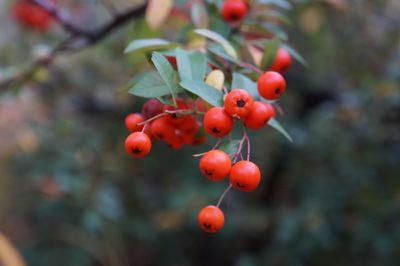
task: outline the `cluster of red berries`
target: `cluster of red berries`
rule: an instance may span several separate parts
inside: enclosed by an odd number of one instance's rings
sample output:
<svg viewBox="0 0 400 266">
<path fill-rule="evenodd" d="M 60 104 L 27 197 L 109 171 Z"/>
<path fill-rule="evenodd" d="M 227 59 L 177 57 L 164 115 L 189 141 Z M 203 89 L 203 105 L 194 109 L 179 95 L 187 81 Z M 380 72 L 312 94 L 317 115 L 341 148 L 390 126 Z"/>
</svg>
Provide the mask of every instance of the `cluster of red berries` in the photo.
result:
<svg viewBox="0 0 400 266">
<path fill-rule="evenodd" d="M 140 113 L 133 113 L 128 115 L 125 120 L 125 124 L 128 130 L 132 132 L 127 138 L 125 142 L 125 150 L 134 157 L 139 158 L 146 156 L 151 151 L 151 139 L 163 141 L 168 144 L 171 148 L 177 150 L 181 149 L 184 145 L 198 145 L 206 142 L 206 136 L 201 131 L 202 124 L 197 120 L 193 110 L 194 104 L 196 104 L 196 108 L 200 108 L 200 110 L 204 110 L 199 101 L 185 100 L 181 98 L 176 98 L 177 107 L 166 105 L 155 99 L 151 99 L 144 104 Z"/>
<path fill-rule="evenodd" d="M 12 13 L 16 21 L 29 28 L 41 31 L 47 31 L 50 27 L 53 21 L 51 16 L 40 7 L 26 0 L 19 0 L 15 2 L 12 8 Z M 54 1 L 51 2 L 54 3 Z"/>
<path fill-rule="evenodd" d="M 231 23 L 240 21 L 247 15 L 249 7 L 247 1 L 241 0 L 227 0 L 223 3 L 221 11 L 221 15 L 225 21 Z"/>
</svg>

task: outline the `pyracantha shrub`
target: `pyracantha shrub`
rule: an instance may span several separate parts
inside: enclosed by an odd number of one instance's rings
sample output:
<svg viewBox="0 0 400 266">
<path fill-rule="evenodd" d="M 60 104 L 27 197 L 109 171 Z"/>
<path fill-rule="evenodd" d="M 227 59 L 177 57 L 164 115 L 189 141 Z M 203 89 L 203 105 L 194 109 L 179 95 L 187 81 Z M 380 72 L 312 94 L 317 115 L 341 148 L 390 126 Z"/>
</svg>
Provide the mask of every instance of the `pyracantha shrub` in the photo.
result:
<svg viewBox="0 0 400 266">
<path fill-rule="evenodd" d="M 52 23 L 52 17 L 45 11 L 40 7 L 28 0 L 18 0 L 13 4 L 11 12 L 14 18 L 17 22 L 28 28 L 41 31 L 47 31 L 51 27 Z M 56 1 L 49 1 L 49 3 L 54 5 Z"/>
<path fill-rule="evenodd" d="M 251 159 L 251 141 L 247 130 L 257 131 L 267 126 L 275 128 L 291 141 L 290 137 L 276 119 L 277 114 L 282 113 L 277 101 L 285 93 L 286 83 L 283 73 L 292 65 L 292 56 L 302 62 L 304 61 L 297 52 L 287 44 L 287 37 L 281 29 L 282 23 L 277 15 L 283 16 L 279 8 L 261 1 L 226 0 L 228 1 L 191 1 L 175 13 L 191 15 L 193 23 L 189 24 L 195 34 L 184 43 L 180 44 L 162 39 L 144 39 L 132 41 L 126 49 L 127 53 L 144 52 L 155 69 L 142 74 L 131 87 L 129 92 L 136 96 L 147 98 L 140 113 L 132 113 L 127 116 L 125 122 L 127 129 L 132 132 L 126 139 L 125 146 L 127 153 L 136 158 L 147 156 L 154 141 L 164 142 L 174 150 L 178 150 L 187 145 L 203 145 L 208 137 L 216 138 L 216 143 L 210 150 L 193 156 L 200 157 L 199 168 L 202 175 L 213 182 L 222 182 L 229 178 L 227 189 L 223 192 L 216 205 L 205 206 L 198 214 L 199 227 L 210 234 L 222 230 L 225 220 L 224 214 L 220 207 L 225 195 L 233 188 L 245 192 L 253 191 L 263 184 L 263 178 L 260 169 Z M 236 137 L 238 133 L 233 129 L 241 126 L 241 137 Z M 188 32 L 188 26 L 181 30 Z M 276 25 L 271 32 L 271 24 Z"/>
</svg>

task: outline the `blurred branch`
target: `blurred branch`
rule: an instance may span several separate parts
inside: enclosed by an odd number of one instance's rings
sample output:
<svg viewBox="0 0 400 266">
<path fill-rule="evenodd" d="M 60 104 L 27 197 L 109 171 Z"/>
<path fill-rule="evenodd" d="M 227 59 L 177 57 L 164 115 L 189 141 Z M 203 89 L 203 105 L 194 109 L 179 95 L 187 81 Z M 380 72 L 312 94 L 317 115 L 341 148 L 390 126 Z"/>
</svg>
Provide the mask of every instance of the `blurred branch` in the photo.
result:
<svg viewBox="0 0 400 266">
<path fill-rule="evenodd" d="M 7 90 L 10 86 L 23 84 L 31 79 L 37 68 L 50 66 L 56 57 L 65 52 L 82 50 L 99 42 L 109 35 L 113 31 L 128 22 L 142 17 L 145 13 L 147 5 L 147 1 L 140 5 L 120 14 L 116 13 L 111 21 L 99 28 L 98 29 L 89 31 L 76 26 L 54 5 L 47 0 L 29 0 L 39 6 L 54 18 L 64 29 L 70 33 L 70 36 L 53 48 L 48 55 L 37 59 L 28 66 L 14 76 L 4 80 L 0 80 L 0 90 Z"/>
</svg>

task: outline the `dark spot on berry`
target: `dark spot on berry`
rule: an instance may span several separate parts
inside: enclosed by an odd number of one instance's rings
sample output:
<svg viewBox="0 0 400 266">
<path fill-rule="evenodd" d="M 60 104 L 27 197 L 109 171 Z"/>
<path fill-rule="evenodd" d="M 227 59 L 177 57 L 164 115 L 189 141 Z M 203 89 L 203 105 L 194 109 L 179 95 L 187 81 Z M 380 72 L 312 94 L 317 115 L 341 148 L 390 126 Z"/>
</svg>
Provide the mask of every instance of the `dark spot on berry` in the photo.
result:
<svg viewBox="0 0 400 266">
<path fill-rule="evenodd" d="M 243 108 L 246 104 L 246 103 L 243 99 L 239 99 L 236 104 L 237 106 L 238 107 Z"/>
<path fill-rule="evenodd" d="M 238 182 L 236 182 L 237 187 L 242 188 L 243 188 L 245 187 L 246 186 Z"/>
<path fill-rule="evenodd" d="M 211 224 L 205 223 L 203 223 L 203 226 L 207 229 L 211 229 Z"/>
<path fill-rule="evenodd" d="M 275 94 L 280 94 L 281 93 L 281 89 L 280 88 L 276 88 L 278 89 L 275 89 Z"/>
<path fill-rule="evenodd" d="M 136 147 L 134 148 L 132 148 L 132 153 L 137 154 L 139 154 L 143 151 L 142 150 Z"/>
<path fill-rule="evenodd" d="M 221 133 L 221 131 L 217 128 L 215 126 L 212 130 L 213 133 Z"/>
<path fill-rule="evenodd" d="M 212 176 L 213 174 L 213 172 L 206 169 L 205 171 L 204 169 L 204 173 L 208 176 Z"/>
<path fill-rule="evenodd" d="M 171 116 L 173 119 L 177 119 L 178 118 L 177 114 L 171 114 Z"/>
<path fill-rule="evenodd" d="M 236 14 L 237 13 L 232 13 L 230 17 L 232 21 L 236 21 L 236 20 L 240 19 L 240 15 Z"/>
<path fill-rule="evenodd" d="M 156 135 L 159 139 L 163 139 L 164 137 L 165 136 L 161 133 L 160 133 Z"/>
</svg>

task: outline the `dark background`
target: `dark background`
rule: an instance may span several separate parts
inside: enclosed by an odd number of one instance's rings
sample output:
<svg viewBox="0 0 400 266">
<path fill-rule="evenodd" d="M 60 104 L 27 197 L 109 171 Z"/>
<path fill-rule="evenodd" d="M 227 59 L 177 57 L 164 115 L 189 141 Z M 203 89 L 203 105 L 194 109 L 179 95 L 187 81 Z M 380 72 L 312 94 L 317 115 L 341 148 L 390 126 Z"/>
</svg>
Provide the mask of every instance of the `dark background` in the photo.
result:
<svg viewBox="0 0 400 266">
<path fill-rule="evenodd" d="M 308 69 L 296 63 L 287 75 L 288 88 L 280 103 L 287 115 L 279 119 L 294 139 L 293 145 L 271 128 L 253 134 L 253 160 L 262 168 L 263 180 L 259 189 L 251 193 L 232 192 L 222 206 L 226 214 L 225 228 L 217 235 L 208 235 L 199 230 L 196 219 L 198 211 L 204 204 L 215 204 L 226 184 L 208 182 L 198 172 L 198 159 L 193 159 L 190 154 L 202 152 L 213 145 L 213 139 L 203 147 L 172 151 L 160 143 L 155 144 L 151 156 L 135 161 L 124 153 L 123 142 L 127 134 L 122 120 L 130 112 L 140 110 L 141 100 L 126 93 L 125 86 L 134 74 L 150 67 L 142 58 L 124 56 L 122 51 L 132 38 L 158 36 L 162 32 L 152 32 L 140 21 L 129 25 L 95 46 L 67 57 L 60 57 L 50 69 L 43 69 L 36 74 L 35 81 L 16 89 L 0 92 L 0 231 L 12 240 L 22 253 L 28 265 L 86 266 L 97 265 L 230 265 L 241 266 L 264 265 L 400 265 L 400 17 L 400 2 L 396 0 L 359 1 L 329 0 L 323 1 L 299 1 L 288 14 L 293 21 L 288 30 L 290 42 L 309 62 Z M 21 28 L 12 21 L 6 8 L 12 1 L 0 1 L 0 77 L 63 37 L 62 29 L 56 28 L 49 33 L 41 34 Z M 93 28 L 104 19 L 105 11 L 95 4 L 82 11 L 71 0 L 70 7 L 77 12 L 95 12 L 90 18 Z M 85 24 L 90 20 L 80 16 L 79 22 Z"/>
</svg>

